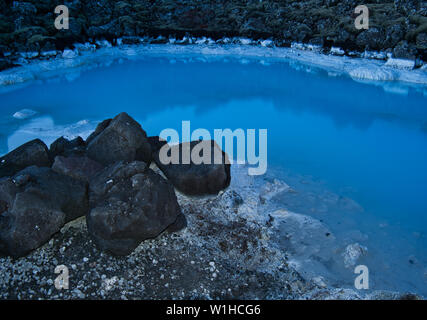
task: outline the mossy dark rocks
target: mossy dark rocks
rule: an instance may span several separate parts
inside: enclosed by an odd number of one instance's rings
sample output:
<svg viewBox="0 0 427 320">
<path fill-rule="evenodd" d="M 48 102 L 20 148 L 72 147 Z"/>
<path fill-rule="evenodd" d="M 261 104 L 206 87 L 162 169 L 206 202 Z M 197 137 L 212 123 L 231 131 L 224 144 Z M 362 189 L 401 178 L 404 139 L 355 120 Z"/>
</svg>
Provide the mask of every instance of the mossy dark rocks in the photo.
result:
<svg viewBox="0 0 427 320">
<path fill-rule="evenodd" d="M 362 3 L 353 0 L 341 1 L 306 0 L 301 1 L 251 0 L 246 1 L 230 0 L 211 1 L 207 0 L 160 0 L 156 1 L 142 0 L 103 1 L 101 6 L 96 0 L 77 0 L 65 3 L 70 9 L 70 30 L 57 30 L 54 26 L 55 17 L 54 9 L 60 2 L 52 0 L 17 0 L 0 2 L 0 48 L 5 52 L 11 52 L 10 61 L 14 62 L 13 53 L 31 51 L 61 50 L 72 47 L 74 43 L 105 39 L 114 40 L 118 38 L 135 39 L 149 35 L 157 43 L 164 43 L 169 36 L 181 39 L 187 34 L 195 37 L 207 36 L 216 40 L 225 37 L 249 37 L 256 40 L 269 38 L 284 46 L 288 46 L 294 41 L 321 45 L 327 48 L 332 46 L 340 47 L 349 52 L 353 51 L 378 50 L 393 52 L 400 41 L 407 41 L 410 48 L 414 48 L 417 57 L 427 60 L 423 37 L 427 31 L 427 9 L 425 1 L 407 1 L 399 0 L 391 1 L 371 0 L 363 2 L 370 10 L 370 30 L 359 30 L 354 27 L 355 16 L 354 9 Z M 182 40 L 181 44 L 190 43 Z M 157 38 L 160 34 L 164 38 Z"/>
<path fill-rule="evenodd" d="M 199 163 L 166 165 L 160 162 L 160 152 L 163 147 L 169 147 L 166 142 L 156 137 L 148 138 L 141 126 L 126 113 L 121 113 L 114 118 L 102 121 L 86 141 L 79 137 L 70 141 L 62 137 L 51 144 L 50 151 L 40 139 L 30 141 L 0 158 L 0 253 L 17 257 L 23 256 L 44 244 L 67 223 L 85 215 L 89 232 L 99 248 L 115 255 L 128 255 L 144 240 L 153 238 L 164 232 L 170 233 L 179 231 L 187 226 L 186 218 L 179 207 L 174 187 L 187 194 L 196 195 L 216 194 L 230 184 L 230 167 L 227 156 L 214 141 L 196 141 L 171 147 L 184 150 L 188 147 L 190 152 L 196 150 L 198 155 L 205 161 L 204 155 L 210 154 L 211 164 Z M 168 179 L 166 179 L 149 168 L 151 162 L 157 163 Z"/>
<path fill-rule="evenodd" d="M 31 166 L 21 171 L 13 177 L 0 180 L 0 201 L 1 205 L 0 220 L 0 252 L 15 257 L 23 256 L 47 242 L 66 223 L 86 214 L 89 208 L 87 184 L 69 177 L 56 173 L 49 168 L 42 168 Z"/>
<path fill-rule="evenodd" d="M 35 139 L 26 143 L 4 156 L 0 158 L 0 177 L 11 176 L 15 174 L 26 167 L 34 165 L 40 167 L 49 167 L 51 163 L 49 155 L 49 151 L 46 145 L 39 139 Z"/>
</svg>

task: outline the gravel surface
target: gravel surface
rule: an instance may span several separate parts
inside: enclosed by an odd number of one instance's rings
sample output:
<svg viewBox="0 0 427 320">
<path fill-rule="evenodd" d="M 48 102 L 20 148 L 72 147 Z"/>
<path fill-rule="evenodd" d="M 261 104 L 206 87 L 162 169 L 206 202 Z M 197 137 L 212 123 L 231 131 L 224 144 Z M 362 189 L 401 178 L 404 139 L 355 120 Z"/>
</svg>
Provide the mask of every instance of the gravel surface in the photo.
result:
<svg viewBox="0 0 427 320">
<path fill-rule="evenodd" d="M 214 197 L 192 198 L 177 194 L 179 202 L 188 221 L 188 228 L 173 234 L 164 233 L 156 239 L 145 241 L 128 257 L 115 257 L 99 251 L 89 237 L 84 217 L 68 224 L 46 244 L 26 257 L 15 260 L 9 257 L 0 257 L 0 299 L 324 299 L 399 298 L 396 294 L 382 292 L 364 296 L 352 290 L 328 288 L 305 280 L 288 264 L 286 253 L 277 249 L 276 244 L 271 240 L 275 230 L 271 216 L 257 214 L 268 198 L 284 189 L 279 183 L 277 189 L 271 187 L 260 195 L 250 177 L 232 168 L 233 183 L 227 190 Z M 56 277 L 55 268 L 59 265 L 65 265 L 69 270 L 69 289 L 56 290 L 54 283 Z"/>
</svg>

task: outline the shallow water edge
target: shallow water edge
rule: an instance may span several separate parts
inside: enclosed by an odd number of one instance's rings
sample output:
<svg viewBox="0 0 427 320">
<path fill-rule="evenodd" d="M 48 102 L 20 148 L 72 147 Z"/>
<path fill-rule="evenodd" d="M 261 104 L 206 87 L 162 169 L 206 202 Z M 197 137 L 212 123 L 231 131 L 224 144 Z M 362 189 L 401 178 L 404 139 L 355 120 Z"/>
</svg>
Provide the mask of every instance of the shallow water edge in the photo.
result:
<svg viewBox="0 0 427 320">
<path fill-rule="evenodd" d="M 166 44 L 132 45 L 121 45 L 113 47 L 109 42 L 104 41 L 101 48 L 97 49 L 92 44 L 77 45 L 74 50 L 67 49 L 54 58 L 42 59 L 24 60 L 24 65 L 0 72 L 0 91 L 11 90 L 18 85 L 22 85 L 30 81 L 42 80 L 58 76 L 63 76 L 71 80 L 78 77 L 78 72 L 98 66 L 107 65 L 117 60 L 136 60 L 146 57 L 159 57 L 173 59 L 180 59 L 191 58 L 200 61 L 214 61 L 226 59 L 237 59 L 243 64 L 254 61 L 264 64 L 275 62 L 297 63 L 303 71 L 312 72 L 312 68 L 318 68 L 328 72 L 330 76 L 345 75 L 357 81 L 369 82 L 389 89 L 391 83 L 397 87 L 415 87 L 425 91 L 427 84 L 427 66 L 413 70 L 406 69 L 404 62 L 397 59 L 390 59 L 385 61 L 363 58 L 350 58 L 346 56 L 326 55 L 321 53 L 310 47 L 301 50 L 302 47 L 296 46 L 289 48 L 268 47 L 264 46 L 225 44 L 227 45 L 207 44 L 186 45 Z M 396 62 L 390 65 L 391 60 Z"/>
</svg>

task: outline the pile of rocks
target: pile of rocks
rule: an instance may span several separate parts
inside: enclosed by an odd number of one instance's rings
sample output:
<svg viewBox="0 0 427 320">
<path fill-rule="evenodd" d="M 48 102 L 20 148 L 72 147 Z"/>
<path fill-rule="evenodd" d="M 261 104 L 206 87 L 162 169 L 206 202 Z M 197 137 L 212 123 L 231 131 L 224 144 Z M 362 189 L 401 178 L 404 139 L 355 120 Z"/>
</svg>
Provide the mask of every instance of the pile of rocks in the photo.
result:
<svg viewBox="0 0 427 320">
<path fill-rule="evenodd" d="M 144 240 L 154 238 L 164 232 L 175 232 L 186 227 L 186 220 L 177 201 L 174 187 L 185 194 L 194 195 L 216 194 L 230 185 L 230 168 L 226 154 L 222 152 L 224 162 L 212 164 L 162 164 L 159 159 L 160 148 L 167 143 L 156 137 L 149 137 L 139 124 L 126 113 L 122 113 L 113 118 L 101 122 L 96 129 L 85 141 L 79 137 L 71 141 L 61 137 L 48 147 L 38 139 L 28 142 L 0 158 L 0 253 L 20 258 L 49 241 L 66 223 L 85 215 L 89 232 L 100 249 L 116 255 L 128 255 Z M 213 148 L 219 148 L 214 141 L 203 141 Z M 159 167 L 165 176 L 149 168 Z M 191 149 L 203 142 L 191 142 Z"/>
</svg>

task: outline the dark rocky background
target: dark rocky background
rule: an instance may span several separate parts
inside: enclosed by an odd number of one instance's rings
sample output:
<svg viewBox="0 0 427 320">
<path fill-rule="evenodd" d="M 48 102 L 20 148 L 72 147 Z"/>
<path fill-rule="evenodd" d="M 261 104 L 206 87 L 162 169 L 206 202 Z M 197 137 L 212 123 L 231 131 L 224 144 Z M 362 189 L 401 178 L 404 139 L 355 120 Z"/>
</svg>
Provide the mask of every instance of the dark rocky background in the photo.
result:
<svg viewBox="0 0 427 320">
<path fill-rule="evenodd" d="M 240 36 L 254 38 L 271 38 L 276 40 L 276 44 L 287 46 L 293 41 L 341 47 L 348 51 L 382 50 L 394 53 L 394 57 L 427 60 L 427 1 L 407 0 L 386 1 L 382 0 L 366 0 L 362 2 L 353 0 L 305 0 L 301 1 L 279 0 L 153 0 L 130 0 L 122 1 L 100 0 L 30 0 L 22 1 L 0 0 L 0 57 L 6 52 L 44 51 L 69 47 L 74 43 L 104 38 L 109 40 L 125 36 L 169 36 L 182 37 L 187 33 L 193 36 L 207 36 L 217 39 L 226 36 Z M 370 30 L 357 30 L 354 26 L 354 7 L 364 3 L 370 10 Z M 70 9 L 70 29 L 59 31 L 54 27 L 55 14 L 54 8 L 63 3 Z"/>
</svg>

